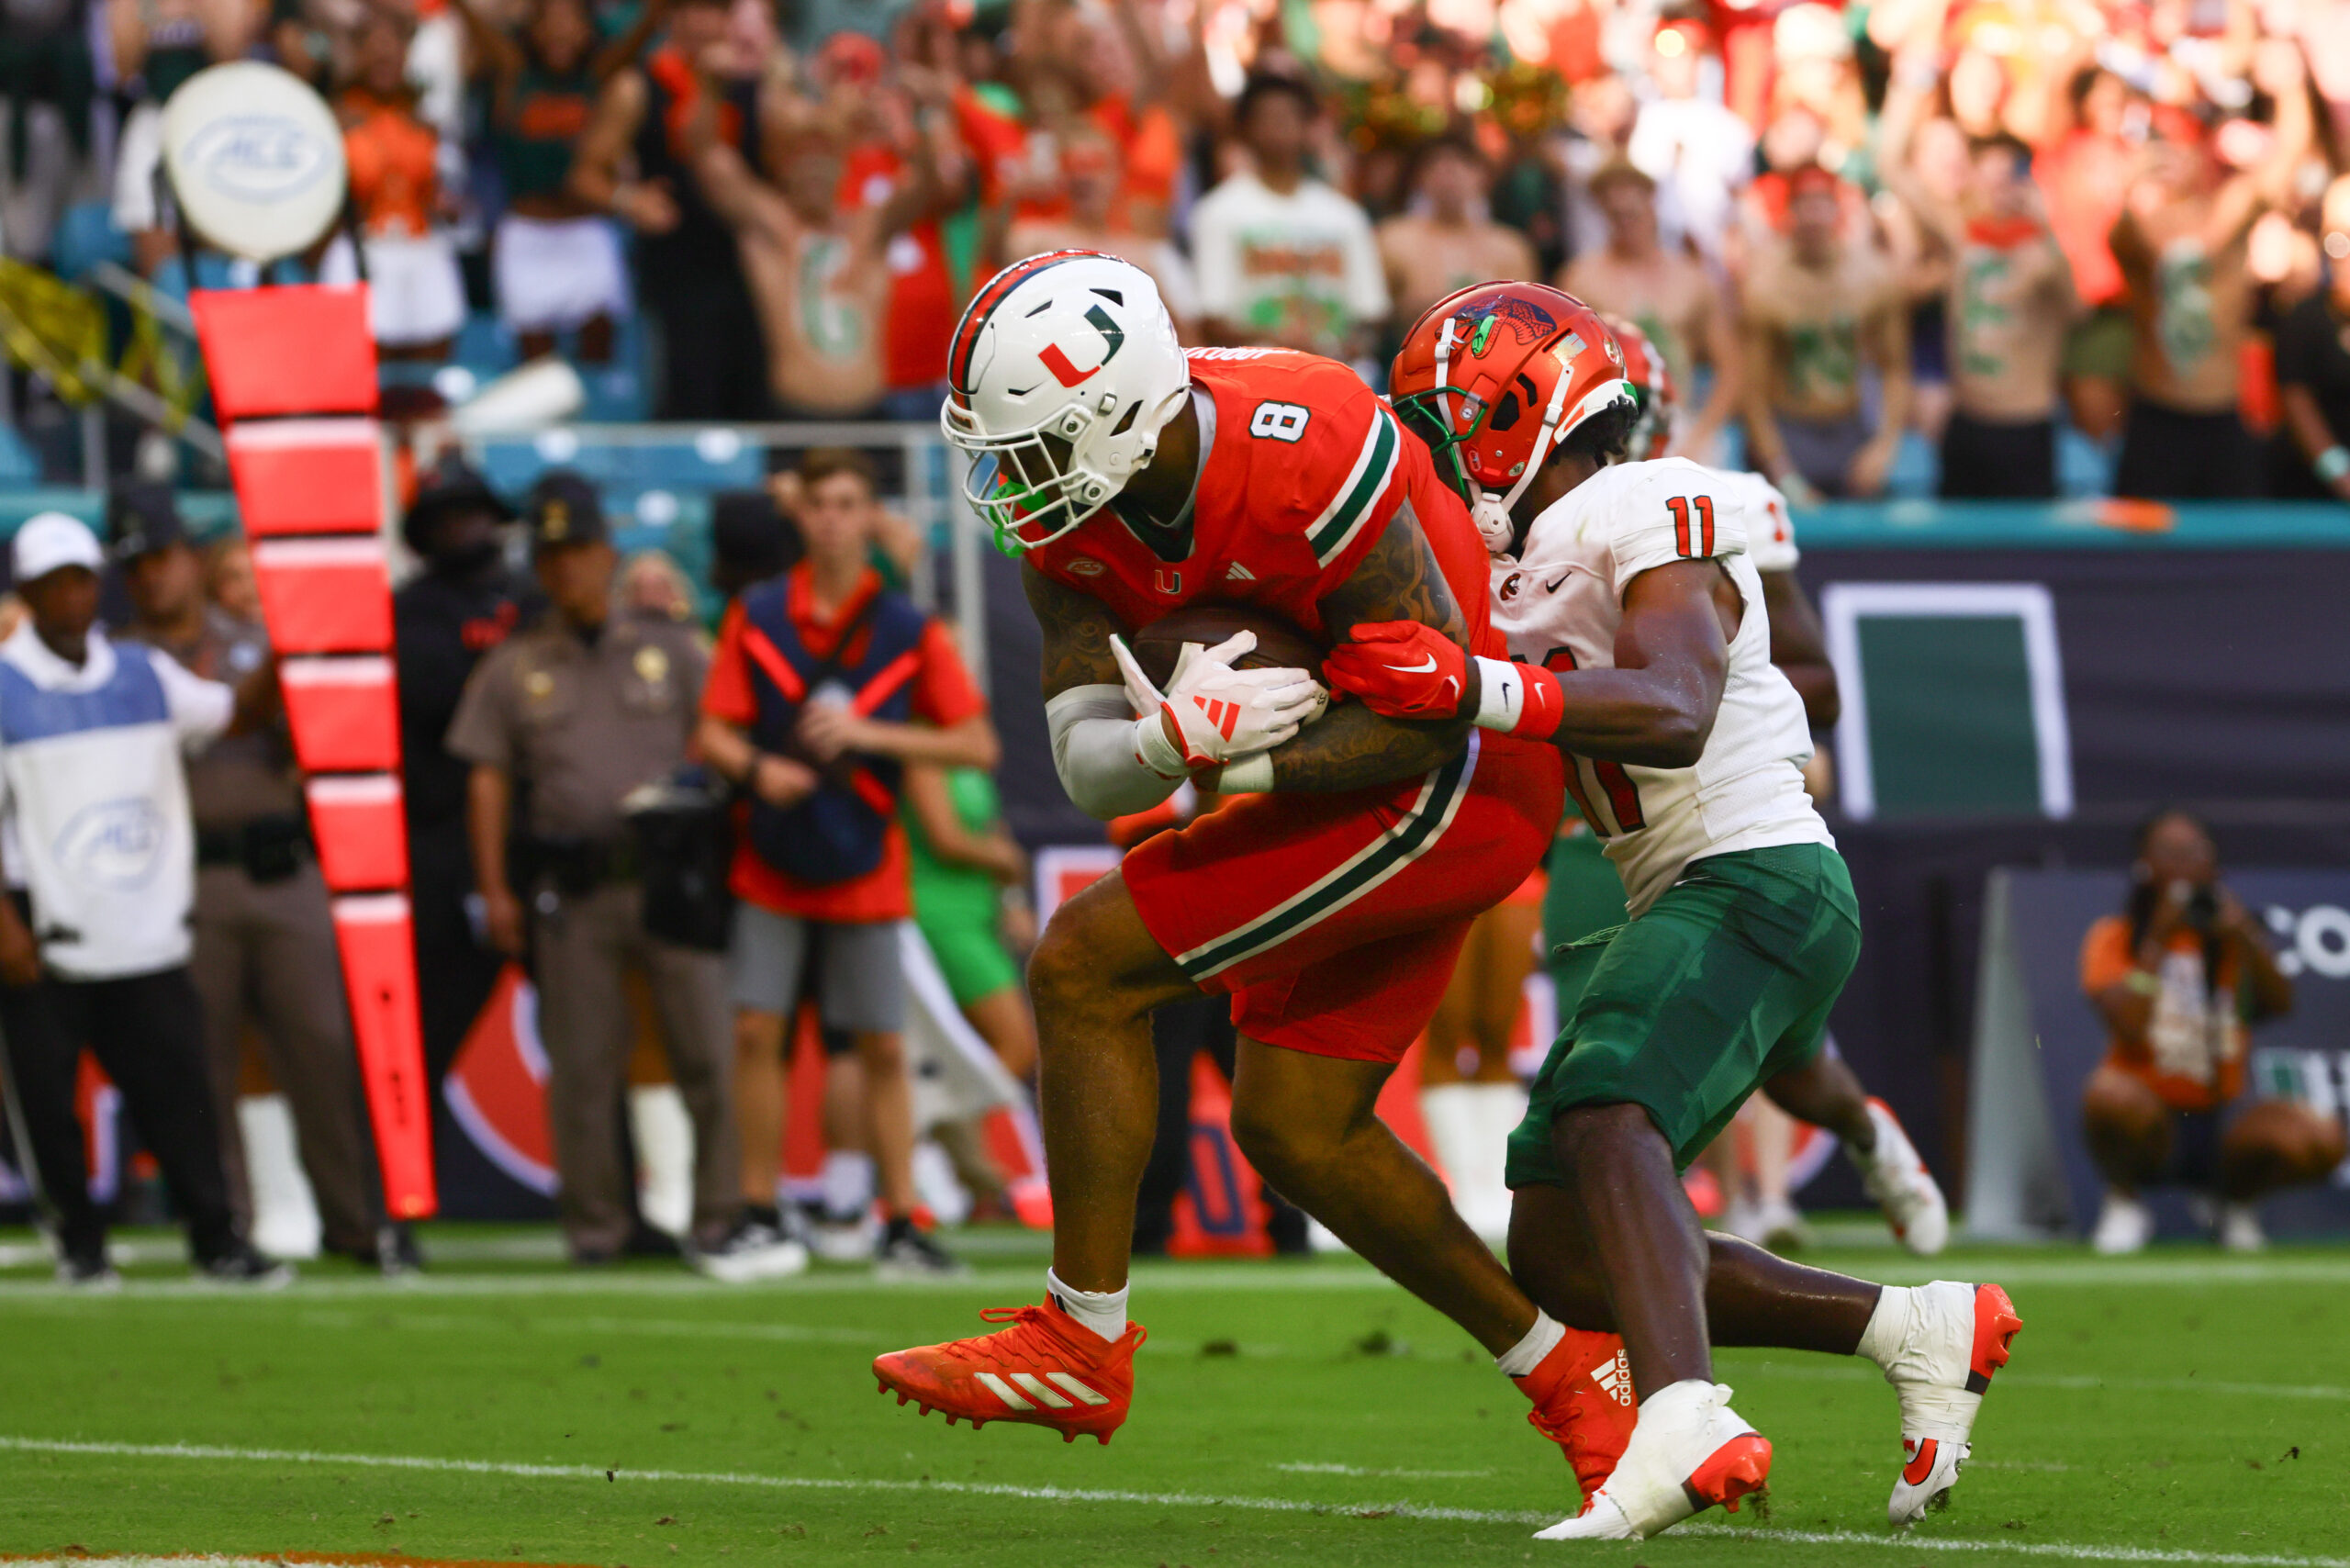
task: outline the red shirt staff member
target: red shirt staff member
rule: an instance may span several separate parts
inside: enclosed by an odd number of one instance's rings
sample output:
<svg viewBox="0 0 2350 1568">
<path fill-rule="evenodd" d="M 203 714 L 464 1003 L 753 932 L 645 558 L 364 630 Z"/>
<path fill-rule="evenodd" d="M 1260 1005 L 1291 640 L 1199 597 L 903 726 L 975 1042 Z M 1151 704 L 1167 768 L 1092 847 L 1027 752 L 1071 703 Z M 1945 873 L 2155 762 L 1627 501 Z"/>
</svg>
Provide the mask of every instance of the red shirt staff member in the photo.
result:
<svg viewBox="0 0 2350 1568">
<path fill-rule="evenodd" d="M 908 843 L 895 814 L 896 784 L 904 764 L 993 768 L 1000 748 L 984 704 L 944 625 L 884 587 L 867 554 L 879 517 L 870 465 L 856 452 L 818 450 L 802 462 L 800 523 L 808 556 L 788 573 L 748 589 L 729 607 L 713 657 L 698 742 L 711 767 L 751 795 L 730 881 L 739 902 L 730 958 L 735 1018 L 737 1125 L 742 1137 L 744 1210 L 729 1237 L 699 1261 L 715 1277 L 747 1272 L 785 1245 L 777 1209 L 788 1026 L 810 966 L 824 1024 L 853 1032 L 865 1075 L 866 1131 L 888 1217 L 877 1260 L 886 1273 L 939 1274 L 958 1267 L 915 1222 L 913 1105 L 902 1052 L 903 1001 L 898 925 L 912 916 Z"/>
<path fill-rule="evenodd" d="M 2280 1015 L 2291 1009 L 2294 991 L 2266 947 L 2256 918 L 2220 884 L 2215 846 L 2202 823 L 2185 812 L 2165 811 L 2143 828 L 2126 913 L 2099 919 L 2086 935 L 2081 957 L 2082 986 L 2111 1032 L 2111 1047 L 2083 1092 L 2084 1131 L 2109 1189 L 2092 1240 L 2100 1253 L 2135 1252 L 2151 1239 L 2154 1222 L 2139 1196 L 2145 1186 L 2177 1182 L 2216 1193 L 2221 1201 L 2217 1240 L 2231 1250 L 2256 1250 L 2266 1245 L 2254 1201 L 2281 1187 L 2322 1180 L 2344 1157 L 2340 1125 L 2295 1102 L 2265 1099 L 2249 1106 L 2221 1131 L 2221 1112 L 2243 1089 L 2247 1021 Z"/>
</svg>

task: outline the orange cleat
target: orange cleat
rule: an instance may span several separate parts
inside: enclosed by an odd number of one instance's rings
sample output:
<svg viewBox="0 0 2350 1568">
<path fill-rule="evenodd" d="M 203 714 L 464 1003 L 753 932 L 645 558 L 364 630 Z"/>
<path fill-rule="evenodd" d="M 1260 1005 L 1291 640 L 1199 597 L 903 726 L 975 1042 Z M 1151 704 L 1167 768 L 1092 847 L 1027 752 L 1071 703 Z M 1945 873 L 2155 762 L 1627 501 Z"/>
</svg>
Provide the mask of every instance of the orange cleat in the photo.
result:
<svg viewBox="0 0 2350 1568">
<path fill-rule="evenodd" d="M 1559 1444 L 1574 1473 L 1586 1505 L 1614 1470 L 1629 1439 L 1639 1414 L 1622 1340 L 1616 1335 L 1566 1328 L 1565 1335 L 1532 1372 L 1512 1379 L 1535 1405 L 1527 1418 L 1539 1432 Z"/>
<path fill-rule="evenodd" d="M 1046 1426 L 1062 1433 L 1066 1442 L 1089 1434 L 1104 1445 L 1127 1417 L 1132 1397 L 1134 1352 L 1147 1338 L 1147 1329 L 1130 1321 L 1119 1340 L 1108 1343 L 1072 1318 L 1057 1302 L 1040 1305 L 984 1310 L 981 1320 L 1010 1326 L 979 1337 L 885 1354 L 872 1363 L 882 1393 L 896 1393 L 900 1405 L 916 1401 L 923 1416 L 937 1407 L 951 1425 L 967 1418 L 975 1429 L 998 1420 Z"/>
</svg>

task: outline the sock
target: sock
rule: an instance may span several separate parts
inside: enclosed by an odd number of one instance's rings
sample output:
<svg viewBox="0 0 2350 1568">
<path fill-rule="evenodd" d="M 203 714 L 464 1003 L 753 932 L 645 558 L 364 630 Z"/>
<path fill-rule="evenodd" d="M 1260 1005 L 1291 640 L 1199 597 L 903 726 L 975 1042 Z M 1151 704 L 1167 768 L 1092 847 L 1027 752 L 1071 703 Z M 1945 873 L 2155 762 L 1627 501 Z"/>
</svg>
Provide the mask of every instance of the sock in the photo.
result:
<svg viewBox="0 0 2350 1568">
<path fill-rule="evenodd" d="M 1890 1372 L 1894 1361 L 1901 1353 L 1910 1332 L 1913 1313 L 1911 1287 L 1883 1286 L 1880 1298 L 1854 1351 Z"/>
<path fill-rule="evenodd" d="M 1534 1325 L 1519 1341 L 1495 1360 L 1498 1370 L 1514 1378 L 1529 1375 L 1563 1339 L 1566 1332 L 1562 1325 L 1545 1312 L 1539 1310 Z"/>
<path fill-rule="evenodd" d="M 1106 1341 L 1114 1343 L 1125 1335 L 1130 1286 L 1124 1286 L 1113 1292 L 1083 1292 L 1068 1287 L 1048 1267 L 1047 1291 L 1069 1316 Z"/>
</svg>

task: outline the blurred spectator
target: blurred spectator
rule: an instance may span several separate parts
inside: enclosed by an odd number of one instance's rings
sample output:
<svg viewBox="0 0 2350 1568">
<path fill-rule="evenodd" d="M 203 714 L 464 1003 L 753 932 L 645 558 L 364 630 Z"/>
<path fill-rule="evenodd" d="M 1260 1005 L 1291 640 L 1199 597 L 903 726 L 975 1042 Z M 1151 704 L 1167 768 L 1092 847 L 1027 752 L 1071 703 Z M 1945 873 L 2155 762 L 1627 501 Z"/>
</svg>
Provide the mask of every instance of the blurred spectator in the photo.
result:
<svg viewBox="0 0 2350 1568">
<path fill-rule="evenodd" d="M 957 1006 L 1013 1075 L 1024 1081 L 1036 1066 L 1037 1042 L 1020 964 L 1010 950 L 1033 947 L 1036 927 L 1027 897 L 1028 858 L 1005 828 L 994 780 L 985 768 L 912 767 L 903 774 L 904 820 L 908 826 L 914 917 Z"/>
<path fill-rule="evenodd" d="M 30 617 L 0 648 L 0 726 L 9 739 L 0 753 L 14 870 L 24 883 L 0 901 L 0 1025 L 11 1092 L 54 1227 L 61 1282 L 100 1289 L 119 1284 L 106 1256 L 105 1219 L 88 1193 L 86 1153 L 75 1101 L 81 1055 L 87 1047 L 121 1094 L 141 1144 L 156 1158 L 186 1228 L 197 1272 L 225 1284 L 280 1285 L 291 1273 L 246 1242 L 229 1205 L 207 1059 L 202 1007 L 189 974 L 194 834 L 180 755 L 252 728 L 274 706 L 275 669 L 264 666 L 236 689 L 193 676 L 162 652 L 111 642 L 95 627 L 104 554 L 87 526 L 60 512 L 28 519 L 12 540 L 12 575 Z"/>
<path fill-rule="evenodd" d="M 2277 445 L 2276 492 L 2284 497 L 2350 500 L 2350 174 L 2334 179 L 2324 193 L 2320 228 L 2328 267 L 2327 285 L 2297 305 L 2276 330 L 2276 357 L 2281 421 Z"/>
<path fill-rule="evenodd" d="M 1751 461 L 1796 499 L 1806 493 L 1837 497 L 1871 497 L 1882 491 L 1909 412 L 1910 375 L 1905 302 L 1881 252 L 1848 235 L 1841 183 L 1814 164 L 1796 171 L 1787 183 L 1786 233 L 1770 238 L 1752 259 L 1742 293 L 1744 363 L 1741 370 Z M 1878 406 L 1866 405 L 1863 370 L 1874 370 Z"/>
<path fill-rule="evenodd" d="M 1931 73 L 1907 63 L 1886 107 L 1880 169 L 1886 186 L 1952 254 L 1944 327 L 1953 407 L 1942 432 L 1940 494 L 1946 498 L 2053 498 L 2056 495 L 2055 419 L 2065 337 L 2076 308 L 2070 266 L 2044 219 L 2031 175 L 2031 151 L 2005 130 L 1975 140 L 1960 199 L 1949 200 L 1916 176 L 1908 161 L 1910 131 L 1925 106 Z"/>
<path fill-rule="evenodd" d="M 2149 108 L 2121 77 L 2094 63 L 2094 49 L 2085 42 L 2065 74 L 2063 93 L 2052 100 L 2044 139 L 2035 157 L 2034 174 L 2046 199 L 2050 224 L 2072 267 L 2076 292 L 2088 309 L 2067 337 L 2064 364 L 2072 421 L 2093 439 L 2102 440 L 2119 431 L 2126 407 L 2133 334 L 2122 273 L 2109 242 L 2142 158 L 2139 147 Z"/>
<path fill-rule="evenodd" d="M 766 1247 L 781 1233 L 777 1197 L 789 1024 L 808 974 L 825 1025 L 854 1032 L 864 1075 L 866 1145 L 875 1163 L 887 1220 L 877 1260 L 887 1273 L 939 1274 L 957 1268 L 921 1226 L 912 1173 L 914 1123 L 902 1042 L 904 1002 L 896 924 L 911 915 L 907 835 L 894 815 L 901 772 L 908 764 L 993 767 L 998 745 L 984 704 L 944 626 L 885 587 L 867 561 L 877 508 L 870 466 L 857 453 L 818 450 L 800 465 L 805 496 L 798 516 L 809 554 L 786 575 L 748 589 L 728 608 L 704 697 L 699 749 L 712 768 L 750 793 L 731 880 L 738 899 L 731 961 L 744 1204 L 732 1244 Z"/>
<path fill-rule="evenodd" d="M 503 954 L 530 960 L 537 988 L 563 1229 L 574 1264 L 604 1264 L 625 1253 L 676 1253 L 677 1247 L 634 1220 L 619 1134 L 635 1027 L 625 980 L 632 970 L 644 976 L 669 1068 L 693 1124 L 694 1200 L 689 1243 L 698 1250 L 722 1248 L 735 1211 L 736 1156 L 729 1087 L 732 1057 L 722 958 L 648 935 L 642 915 L 643 864 L 622 818 L 622 801 L 637 789 L 666 779 L 684 767 L 708 660 L 692 631 L 673 620 L 631 614 L 612 603 L 617 558 L 595 489 L 578 475 L 556 469 L 539 479 L 525 506 L 535 572 L 551 607 L 544 618 L 506 640 L 472 672 L 446 739 L 449 752 L 470 765 L 466 825 L 488 941 Z M 763 1273 L 795 1271 L 807 1258 L 783 1253 Z M 511 839 L 519 839 L 520 887 L 508 872 Z M 712 1270 L 726 1280 L 763 1277 L 759 1271 Z"/>
<path fill-rule="evenodd" d="M 540 608 L 537 588 L 512 571 L 505 558 L 502 533 L 513 511 L 479 474 L 453 453 L 424 476 L 401 524 L 402 542 L 422 560 L 422 569 L 395 593 L 394 609 L 403 785 L 427 1078 L 437 1085 L 497 983 L 502 958 L 480 937 L 473 869 L 464 819 L 469 767 L 442 744 L 467 681 L 479 660 Z"/>
<path fill-rule="evenodd" d="M 2344 1157 L 2343 1131 L 2333 1119 L 2289 1100 L 2259 1100 L 2222 1123 L 2224 1110 L 2243 1092 L 2248 1025 L 2290 1011 L 2294 990 L 2269 953 L 2260 922 L 2221 885 L 2216 849 L 2205 826 L 2185 812 L 2165 811 L 2141 830 L 2131 892 L 2122 913 L 2099 919 L 2086 935 L 2081 956 L 2082 986 L 2112 1033 L 2110 1049 L 2086 1086 L 2082 1109 L 2091 1152 L 2109 1186 L 2092 1241 L 2100 1253 L 2134 1252 L 2151 1240 L 2154 1222 L 2140 1195 L 2149 1185 L 2183 1184 L 2220 1202 L 2216 1238 L 2232 1250 L 2255 1250 L 2266 1244 L 2254 1203 L 2277 1188 L 2322 1180 Z"/>
<path fill-rule="evenodd" d="M 775 109 L 778 91 L 764 90 L 768 58 L 745 50 L 731 35 L 727 0 L 671 0 L 663 45 L 640 65 L 619 71 L 606 83 L 570 165 L 566 190 L 585 209 L 612 214 L 632 229 L 638 299 L 659 330 L 653 353 L 658 371 L 655 417 L 673 420 L 755 420 L 768 409 L 767 358 L 733 231 L 711 206 L 695 174 L 688 132 L 698 113 L 710 117 L 711 137 L 747 158 L 756 159 L 763 122 Z M 720 84 L 704 73 L 713 62 L 727 68 Z"/>
<path fill-rule="evenodd" d="M 1058 217 L 1016 218 L 1008 231 L 1005 249 L 1013 259 L 1060 249 L 1092 250 L 1128 261 L 1152 276 L 1183 342 L 1194 342 L 1200 316 L 1197 285 L 1190 263 L 1169 241 L 1138 233 L 1117 217 L 1117 199 L 1123 185 L 1123 152 L 1113 136 L 1088 125 L 1079 129 L 1061 151 L 1059 163 L 1068 194 L 1068 210 Z"/>
<path fill-rule="evenodd" d="M 685 623 L 695 621 L 695 597 L 689 577 L 673 556 L 662 550 L 644 550 L 629 556 L 621 570 L 617 594 L 625 613 Z"/>
<path fill-rule="evenodd" d="M 494 237 L 495 274 L 500 316 L 525 361 L 554 352 L 558 333 L 577 332 L 576 357 L 598 364 L 611 359 L 615 322 L 627 309 L 627 283 L 618 237 L 604 215 L 569 189 L 574 148 L 588 128 L 597 94 L 614 73 L 632 63 L 666 16 L 668 0 L 647 0 L 629 30 L 599 49 L 595 18 L 585 0 L 534 0 L 519 32 L 510 34 L 482 15 L 479 0 L 452 0 L 471 43 L 477 73 L 489 79 L 488 129 L 507 206 Z"/>
<path fill-rule="evenodd" d="M 454 191 L 443 188 L 440 134 L 418 113 L 418 95 L 406 75 L 411 25 L 399 13 L 371 7 L 363 11 L 352 37 L 351 63 L 335 106 L 343 129 L 351 196 L 362 236 L 372 331 L 385 357 L 433 361 L 447 357 L 465 314 L 464 286 L 455 250 L 443 224 L 455 215 Z M 352 283 L 359 275 L 350 240 L 339 234 L 321 259 L 320 280 L 329 283 Z"/>
<path fill-rule="evenodd" d="M 1700 93 L 1701 69 L 1711 39 L 1707 28 L 1695 21 L 1672 21 L 1659 27 L 1651 43 L 1649 73 L 1658 95 L 1642 105 L 1626 149 L 1628 159 L 1659 185 L 1661 230 L 1666 245 L 1694 244 L 1709 261 L 1721 259 L 1723 238 L 1729 230 L 1734 196 L 1751 175 L 1755 148 L 1753 129 L 1726 104 Z"/>
<path fill-rule="evenodd" d="M 1236 106 L 1233 126 L 1251 162 L 1201 198 L 1192 214 L 1192 246 L 1206 339 L 1220 344 L 1271 344 L 1355 361 L 1368 356 L 1391 304 L 1376 244 L 1362 207 L 1307 172 L 1308 149 L 1321 110 L 1312 89 L 1294 78 L 1262 73 L 1248 80 Z"/>
<path fill-rule="evenodd" d="M 0 234 L 6 234 L 9 252 L 25 259 L 48 255 L 52 233 L 68 202 L 76 197 L 81 165 L 93 151 L 92 108 L 96 97 L 91 32 L 84 0 L 7 0 L 5 28 L 0 30 L 0 101 L 6 102 L 6 166 L 0 166 Z"/>
<path fill-rule="evenodd" d="M 252 568 L 250 549 L 241 535 L 231 532 L 213 541 L 202 553 L 206 591 L 210 600 L 230 618 L 259 625 L 264 617 Z"/>
<path fill-rule="evenodd" d="M 1694 392 L 1700 364 L 1711 375 L 1711 387 L 1693 423 L 1673 432 L 1673 452 L 1711 464 L 1723 430 L 1739 408 L 1740 389 L 1737 337 L 1722 291 L 1703 264 L 1684 250 L 1662 244 L 1654 180 L 1628 162 L 1617 160 L 1595 171 L 1588 186 L 1593 200 L 1606 215 L 1606 245 L 1580 252 L 1558 278 L 1558 286 L 1602 310 L 1630 319 L 1663 356 L 1673 386 Z"/>
<path fill-rule="evenodd" d="M 328 891 L 319 868 L 289 736 L 281 718 L 244 734 L 219 739 L 186 761 L 186 790 L 194 824 L 196 872 L 191 974 L 201 1000 L 215 1112 L 229 1204 L 241 1231 L 253 1233 L 255 1199 L 239 1117 L 240 1084 L 249 1025 L 293 1115 L 301 1170 L 316 1202 L 324 1250 L 395 1272 L 415 1262 L 412 1240 L 388 1231 L 373 1180 L 374 1144 L 361 1124 L 362 1092 Z M 202 562 L 187 537 L 168 488 L 140 485 L 119 488 L 109 503 L 114 547 L 137 618 L 123 637 L 160 649 L 197 678 L 222 682 L 246 680 L 270 661 L 265 630 L 206 601 Z"/>
<path fill-rule="evenodd" d="M 721 492 L 712 498 L 711 586 L 722 600 L 732 600 L 755 584 L 779 575 L 797 563 L 805 553 L 795 524 L 785 516 L 768 489 Z"/>
<path fill-rule="evenodd" d="M 254 44 L 260 13 L 246 0 L 117 0 L 101 10 L 116 80 L 128 85 L 132 105 L 119 132 L 113 185 L 113 223 L 131 238 L 135 263 L 141 274 L 152 278 L 174 247 L 158 188 L 162 159 L 162 107 L 180 84 L 211 64 L 242 57 Z"/>
<path fill-rule="evenodd" d="M 793 102 L 769 144 L 778 184 L 766 185 L 736 150 L 713 134 L 715 92 L 703 91 L 688 133 L 700 188 L 709 203 L 739 235 L 742 265 L 766 331 L 770 391 L 785 418 L 852 419 L 876 416 L 888 384 L 887 320 L 894 280 L 889 259 L 892 243 L 937 204 L 936 176 L 928 141 L 910 129 L 900 145 L 905 175 L 878 207 L 847 207 L 839 200 L 847 148 L 857 128 L 836 108 Z"/>
<path fill-rule="evenodd" d="M 1404 212 L 1382 222 L 1376 234 L 1398 330 L 1409 326 L 1429 305 L 1461 287 L 1489 280 L 1531 280 L 1538 265 L 1533 249 L 1521 232 L 1492 220 L 1488 213 L 1493 174 L 1482 151 L 1466 136 L 1449 136 L 1425 143 L 1417 152 L 1413 175 L 1414 200 Z"/>
<path fill-rule="evenodd" d="M 2306 76 L 2297 45 L 2275 40 L 2261 45 L 2255 76 L 2277 105 L 2273 129 L 2237 120 L 2214 136 L 2189 114 L 2169 106 L 2159 116 L 2143 174 L 2132 185 L 2110 242 L 2124 276 L 2136 334 L 2129 407 L 2113 488 L 2118 496 L 2160 498 L 2235 498 L 2260 495 L 2264 479 L 2259 450 L 2241 420 L 2242 353 L 2251 328 L 2252 290 L 2246 251 L 2253 225 L 2268 206 L 2286 200 L 2312 131 Z M 2234 151 L 2241 172 L 2228 174 L 2224 151 Z"/>
</svg>

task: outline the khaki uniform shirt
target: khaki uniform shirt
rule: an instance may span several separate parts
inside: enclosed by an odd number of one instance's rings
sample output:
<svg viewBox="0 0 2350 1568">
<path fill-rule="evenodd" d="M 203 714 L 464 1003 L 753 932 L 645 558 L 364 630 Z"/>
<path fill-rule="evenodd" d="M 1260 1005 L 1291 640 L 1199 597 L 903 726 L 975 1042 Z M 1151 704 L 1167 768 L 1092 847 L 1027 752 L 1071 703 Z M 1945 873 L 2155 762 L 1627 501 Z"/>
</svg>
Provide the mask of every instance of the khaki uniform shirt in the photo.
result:
<svg viewBox="0 0 2350 1568">
<path fill-rule="evenodd" d="M 451 753 L 473 765 L 497 767 L 527 789 L 525 832 L 542 839 L 611 840 L 622 832 L 621 801 L 633 790 L 670 775 L 686 757 L 709 659 L 692 627 L 669 621 L 615 613 L 591 639 L 582 637 L 551 612 L 488 654 L 469 678 L 444 743 Z"/>
<path fill-rule="evenodd" d="M 185 773 L 194 822 L 200 831 L 229 830 L 260 818 L 304 814 L 305 804 L 285 722 L 282 719 L 253 732 L 225 737 L 185 759 Z M 207 610 L 202 632 L 194 640 L 169 642 L 132 626 L 119 632 L 121 640 L 142 642 L 162 650 L 196 676 L 235 687 L 266 659 L 270 648 L 265 629 L 213 605 Z"/>
</svg>

